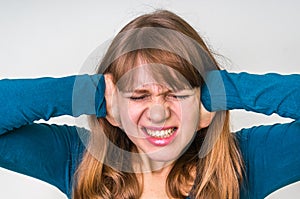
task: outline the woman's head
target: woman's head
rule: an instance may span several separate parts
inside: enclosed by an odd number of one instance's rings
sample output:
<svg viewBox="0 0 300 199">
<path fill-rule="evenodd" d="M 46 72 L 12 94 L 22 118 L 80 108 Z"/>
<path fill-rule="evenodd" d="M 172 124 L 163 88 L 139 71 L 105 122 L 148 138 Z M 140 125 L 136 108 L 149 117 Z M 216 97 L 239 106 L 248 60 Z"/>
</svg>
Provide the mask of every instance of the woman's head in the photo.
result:
<svg viewBox="0 0 300 199">
<path fill-rule="evenodd" d="M 164 10 L 140 16 L 126 25 L 113 40 L 97 70 L 97 73 L 111 74 L 112 83 L 117 87 L 114 99 L 114 119 L 108 121 L 104 118 L 93 119 L 93 125 L 99 124 L 109 141 L 102 148 L 92 142 L 89 147 L 95 149 L 100 156 L 100 162 L 87 153 L 78 171 L 78 184 L 77 195 L 86 190 L 98 186 L 98 195 L 105 198 L 109 196 L 117 198 L 126 193 L 134 198 L 139 198 L 143 190 L 142 184 L 132 172 L 136 171 L 134 163 L 139 163 L 136 159 L 136 154 L 145 153 L 152 161 L 172 162 L 173 167 L 168 176 L 166 190 L 171 197 L 181 198 L 189 192 L 197 198 L 203 197 L 234 198 L 238 195 L 238 178 L 241 173 L 239 152 L 229 131 L 228 112 L 218 112 L 213 120 L 213 114 L 204 110 L 200 101 L 201 86 L 204 84 L 206 75 L 209 71 L 218 69 L 216 61 L 201 38 L 193 28 L 181 18 L 173 13 Z M 99 136 L 99 128 L 92 127 L 91 141 Z M 205 145 L 205 156 L 199 156 L 199 150 Z M 90 164 L 95 170 L 86 172 L 85 168 Z M 218 183 L 225 184 L 229 182 L 228 186 L 218 187 Z M 90 181 L 83 180 L 83 176 L 87 174 Z M 188 190 L 192 188 L 183 184 L 194 184 L 194 189 Z M 121 188 L 121 184 L 127 182 L 126 188 Z M 208 140 L 208 144 L 203 141 Z M 226 174 L 222 171 L 227 170 Z M 196 172 L 188 172 L 192 170 Z"/>
<path fill-rule="evenodd" d="M 168 161 L 173 160 L 179 157 L 189 145 L 197 131 L 205 127 L 201 116 L 212 119 L 211 114 L 201 109 L 203 113 L 200 115 L 200 89 L 204 81 L 202 76 L 206 74 L 209 70 L 218 69 L 215 61 L 202 40 L 192 27 L 176 15 L 167 11 L 162 11 L 151 14 L 142 16 L 134 20 L 123 28 L 113 41 L 97 73 L 107 73 L 111 74 L 114 82 L 118 88 L 118 92 L 114 93 L 117 99 L 114 104 L 114 108 L 118 110 L 116 116 L 117 122 L 109 121 L 123 129 L 130 139 L 137 147 L 141 151 L 147 154 L 155 160 L 160 161 Z M 207 118 L 205 125 L 210 122 Z"/>
</svg>

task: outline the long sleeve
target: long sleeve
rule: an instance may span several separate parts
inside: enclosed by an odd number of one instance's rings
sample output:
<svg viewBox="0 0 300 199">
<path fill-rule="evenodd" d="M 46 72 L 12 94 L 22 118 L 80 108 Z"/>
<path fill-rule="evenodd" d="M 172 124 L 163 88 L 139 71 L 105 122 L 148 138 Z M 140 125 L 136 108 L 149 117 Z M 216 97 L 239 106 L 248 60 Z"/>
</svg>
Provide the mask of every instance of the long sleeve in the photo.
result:
<svg viewBox="0 0 300 199">
<path fill-rule="evenodd" d="M 1 105 L 0 110 L 0 134 L 27 124 L 30 124 L 37 120 L 41 119 L 48 120 L 53 117 L 64 115 L 78 116 L 84 114 L 96 114 L 98 117 L 105 116 L 106 112 L 105 108 L 104 92 L 105 86 L 104 77 L 101 75 L 79 75 L 60 78 L 42 78 L 36 79 L 0 80 L 0 101 Z"/>
<path fill-rule="evenodd" d="M 298 120 L 300 119 L 300 74 L 286 75 L 281 75 L 272 73 L 261 75 L 242 73 L 237 74 L 235 73 L 230 73 L 224 70 L 221 71 L 214 71 L 209 73 L 206 79 L 206 83 L 202 90 L 201 98 L 205 108 L 211 111 L 223 110 L 242 109 L 249 111 L 257 112 L 269 115 L 273 113 L 276 113 L 283 117 L 292 118 Z"/>
<path fill-rule="evenodd" d="M 64 115 L 78 116 L 82 114 L 95 114 L 99 117 L 106 115 L 105 108 L 104 91 L 105 85 L 103 75 L 83 75 L 58 78 L 21 79 L 19 80 L 0 80 L 0 101 L 2 105 L 0 108 L 0 166 L 47 182 L 55 186 L 69 197 L 71 195 L 73 175 L 79 163 L 85 148 L 82 138 L 86 138 L 89 134 L 87 130 L 73 126 L 40 124 L 34 123 L 35 120 L 43 119 L 47 120 L 52 117 Z"/>
<path fill-rule="evenodd" d="M 206 108 L 213 111 L 222 110 L 243 109 L 268 115 L 275 113 L 281 116 L 296 119 L 292 123 L 278 124 L 254 127 L 247 129 L 243 129 L 235 134 L 237 138 L 245 164 L 246 173 L 241 194 L 241 198 L 261 199 L 278 189 L 294 182 L 300 181 L 300 82 L 300 75 L 282 75 L 276 74 L 256 75 L 245 73 L 236 74 L 223 71 L 220 72 L 216 71 L 208 75 L 207 84 L 202 91 L 202 100 Z"/>
</svg>

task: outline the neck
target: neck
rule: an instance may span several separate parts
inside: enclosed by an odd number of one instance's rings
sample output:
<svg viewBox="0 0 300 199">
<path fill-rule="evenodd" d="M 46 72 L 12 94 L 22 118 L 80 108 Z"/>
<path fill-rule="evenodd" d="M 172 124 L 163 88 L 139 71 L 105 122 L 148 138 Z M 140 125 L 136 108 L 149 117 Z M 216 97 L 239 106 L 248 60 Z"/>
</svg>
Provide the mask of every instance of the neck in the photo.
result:
<svg viewBox="0 0 300 199">
<path fill-rule="evenodd" d="M 142 183 L 143 187 L 143 193 L 141 199 L 152 198 L 169 198 L 167 194 L 166 184 L 167 178 L 168 175 L 173 166 L 172 162 L 166 162 L 154 161 L 147 156 L 146 154 L 143 154 L 139 157 L 141 157 L 141 166 L 142 172 L 141 170 L 141 175 L 138 175 L 141 183 Z"/>
<path fill-rule="evenodd" d="M 140 173 L 158 175 L 168 175 L 168 174 L 172 168 L 174 163 L 174 161 L 162 162 L 164 161 L 157 161 L 150 158 L 149 157 L 148 155 L 143 153 L 139 153 L 139 161 L 135 161 L 137 162 L 136 166 L 134 166 L 134 169 L 135 173 Z"/>
</svg>

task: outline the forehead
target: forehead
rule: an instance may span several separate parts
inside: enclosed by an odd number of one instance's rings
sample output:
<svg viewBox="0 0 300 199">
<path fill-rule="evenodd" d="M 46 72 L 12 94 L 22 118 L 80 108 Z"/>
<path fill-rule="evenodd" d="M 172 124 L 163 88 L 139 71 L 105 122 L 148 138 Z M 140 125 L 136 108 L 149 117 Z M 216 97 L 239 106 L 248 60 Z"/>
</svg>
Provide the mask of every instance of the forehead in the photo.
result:
<svg viewBox="0 0 300 199">
<path fill-rule="evenodd" d="M 159 64 L 142 64 L 128 71 L 119 79 L 117 83 L 117 87 L 122 91 L 127 91 L 127 92 L 143 88 L 150 88 L 175 90 L 179 90 L 188 89 L 192 88 L 188 81 L 177 71 L 165 65 Z"/>
<path fill-rule="evenodd" d="M 146 84 L 145 84 L 139 87 L 135 87 L 137 88 L 132 89 L 132 92 L 139 93 L 168 93 L 173 91 L 172 88 L 171 88 L 167 85 L 163 85 L 156 83 L 148 83 Z"/>
</svg>

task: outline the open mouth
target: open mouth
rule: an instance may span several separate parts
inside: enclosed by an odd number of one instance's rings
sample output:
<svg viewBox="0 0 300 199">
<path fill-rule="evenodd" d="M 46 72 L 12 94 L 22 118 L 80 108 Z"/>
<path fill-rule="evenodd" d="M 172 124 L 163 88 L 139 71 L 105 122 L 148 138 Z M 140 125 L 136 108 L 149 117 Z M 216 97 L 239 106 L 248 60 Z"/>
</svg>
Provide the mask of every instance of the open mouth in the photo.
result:
<svg viewBox="0 0 300 199">
<path fill-rule="evenodd" d="M 171 136 L 177 129 L 176 127 L 168 128 L 164 128 L 160 130 L 151 128 L 152 129 L 148 128 L 145 128 L 144 126 L 143 130 L 146 134 L 152 137 L 159 138 L 167 138 Z"/>
</svg>

